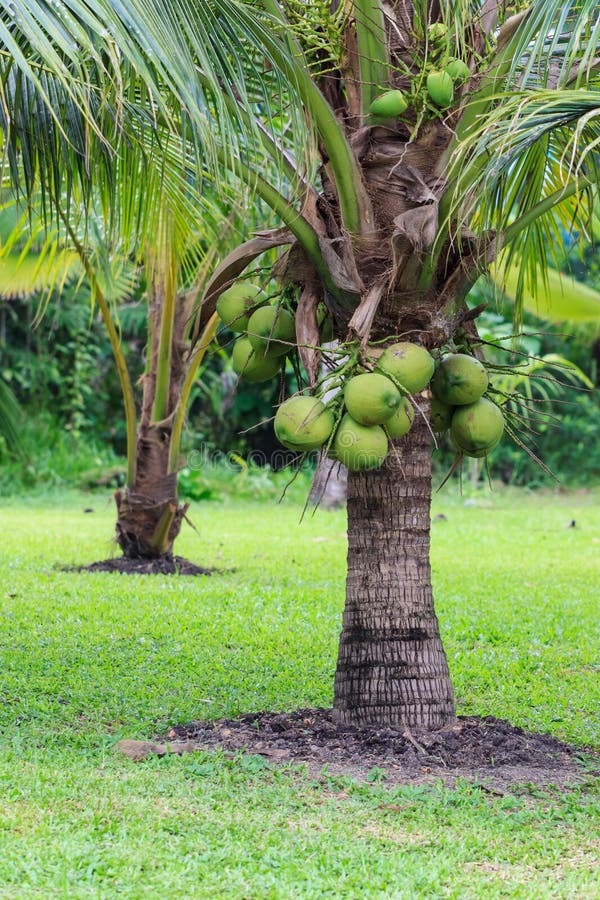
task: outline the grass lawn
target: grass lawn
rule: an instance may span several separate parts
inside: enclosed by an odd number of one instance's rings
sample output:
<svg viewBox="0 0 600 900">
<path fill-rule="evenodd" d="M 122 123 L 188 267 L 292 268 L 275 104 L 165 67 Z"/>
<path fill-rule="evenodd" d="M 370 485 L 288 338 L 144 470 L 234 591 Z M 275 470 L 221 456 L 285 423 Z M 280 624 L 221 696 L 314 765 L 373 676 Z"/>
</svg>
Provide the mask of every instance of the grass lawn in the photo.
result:
<svg viewBox="0 0 600 900">
<path fill-rule="evenodd" d="M 258 710 L 330 705 L 344 584 L 345 515 L 321 511 L 298 524 L 301 506 L 254 502 L 195 505 L 190 514 L 201 535 L 186 529 L 176 551 L 200 563 L 223 568 L 224 575 L 196 579 L 64 573 L 55 565 L 86 563 L 112 554 L 113 507 L 106 495 L 4 501 L 0 572 L 0 898 L 171 897 L 249 900 L 305 898 L 600 898 L 600 790 L 597 782 L 566 791 L 520 789 L 499 798 L 466 783 L 386 788 L 385 781 L 362 784 L 326 774 L 313 779 L 301 768 L 273 769 L 260 757 L 229 758 L 210 753 L 135 762 L 117 756 L 111 748 L 118 739 L 153 737 L 175 723 Z M 461 713 L 489 714 L 584 745 L 600 747 L 599 705 L 600 495 L 481 494 L 470 504 L 446 493 L 435 503 L 432 558 L 437 607 Z"/>
</svg>

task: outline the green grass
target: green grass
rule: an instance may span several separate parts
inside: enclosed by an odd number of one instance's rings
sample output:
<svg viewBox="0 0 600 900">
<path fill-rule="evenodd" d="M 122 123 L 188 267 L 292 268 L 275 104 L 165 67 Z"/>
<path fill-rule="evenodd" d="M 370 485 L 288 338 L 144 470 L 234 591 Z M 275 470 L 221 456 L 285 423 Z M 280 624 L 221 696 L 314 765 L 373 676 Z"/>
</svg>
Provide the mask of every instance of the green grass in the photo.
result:
<svg viewBox="0 0 600 900">
<path fill-rule="evenodd" d="M 59 572 L 57 564 L 80 564 L 112 554 L 113 510 L 108 497 L 71 497 L 4 503 L 0 569 L 0 898 L 95 897 L 293 898 L 589 898 L 600 897 L 598 784 L 565 791 L 522 789 L 498 798 L 470 785 L 386 788 L 323 775 L 315 780 L 300 768 L 272 769 L 259 757 L 227 759 L 216 752 L 135 763 L 117 756 L 111 746 L 122 737 L 152 737 L 174 723 L 253 710 L 330 704 L 343 596 L 345 545 L 343 514 L 322 512 L 298 525 L 300 506 L 251 503 L 196 504 L 190 514 L 201 535 L 185 530 L 177 552 L 226 571 L 205 580 Z M 437 499 L 434 511 L 447 519 L 434 521 L 432 561 L 438 610 L 461 713 L 493 714 L 583 745 L 599 747 L 598 696 L 600 506 L 596 495 L 479 494 L 473 506 L 449 494 Z"/>
</svg>

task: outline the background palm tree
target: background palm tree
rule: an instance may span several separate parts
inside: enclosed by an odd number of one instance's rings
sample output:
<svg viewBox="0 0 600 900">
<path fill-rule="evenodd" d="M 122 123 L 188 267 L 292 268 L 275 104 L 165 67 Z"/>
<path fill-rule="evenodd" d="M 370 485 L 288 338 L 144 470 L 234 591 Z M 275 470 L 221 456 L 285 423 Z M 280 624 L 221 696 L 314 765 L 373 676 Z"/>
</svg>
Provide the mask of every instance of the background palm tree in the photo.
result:
<svg viewBox="0 0 600 900">
<path fill-rule="evenodd" d="M 298 288 L 297 337 L 310 384 L 315 382 L 318 360 L 317 304 L 327 303 L 339 338 L 365 343 L 404 335 L 432 350 L 443 346 L 471 351 L 477 342 L 476 326 L 465 299 L 473 283 L 501 253 L 505 265 L 517 264 L 517 309 L 526 290 L 534 291 L 546 258 L 540 251 L 558 221 L 584 231 L 598 181 L 596 149 L 600 130 L 600 98 L 597 88 L 599 18 L 596 0 L 514 2 L 451 0 L 353 0 L 306 4 L 291 0 L 150 3 L 98 4 L 93 15 L 85 4 L 70 0 L 60 20 L 36 1 L 11 4 L 24 12 L 9 34 L 13 44 L 24 21 L 37 53 L 67 80 L 76 65 L 82 85 L 89 74 L 81 58 L 101 58 L 112 92 L 118 86 L 123 59 L 151 86 L 159 110 L 172 123 L 177 101 L 184 106 L 193 145 L 255 189 L 285 223 L 290 250 L 277 267 L 281 280 Z M 347 601 L 336 676 L 334 705 L 339 720 L 360 724 L 437 728 L 454 720 L 452 689 L 433 606 L 429 559 L 430 435 L 420 418 L 379 472 L 352 473 L 349 479 Z M 283 152 L 272 130 L 271 93 L 261 108 L 252 91 L 274 79 L 284 95 L 295 101 L 316 136 L 320 164 L 317 176 Z M 261 249 L 251 243 L 223 261 L 205 293 L 199 325 L 210 321 L 218 294 Z M 468 67 L 445 102 L 435 102 L 427 89 L 427 75 L 444 68 L 450 56 Z M 369 107 L 378 94 L 392 88 L 404 91 L 408 108 L 384 121 L 373 116 Z M 283 176 L 276 185 L 260 171 L 265 156 L 276 159 Z M 104 31 L 119 49 L 119 57 L 99 54 L 98 43 Z M 80 30 L 76 53 L 59 41 L 65 29 Z M 211 112 L 221 126 L 211 134 Z M 83 106 L 83 92 L 72 101 Z M 301 203 L 290 200 L 301 189 Z"/>
<path fill-rule="evenodd" d="M 218 323 L 215 315 L 199 330 L 193 349 L 188 339 L 197 326 L 197 298 L 217 256 L 244 234 L 255 216 L 236 213 L 225 178 L 212 179 L 187 139 L 179 111 L 176 129 L 167 108 L 155 103 L 136 74 L 130 76 L 127 99 L 112 96 L 103 105 L 98 98 L 109 91 L 102 66 L 87 72 L 88 97 L 74 96 L 61 71 L 55 74 L 42 64 L 30 44 L 26 66 L 20 70 L 12 57 L 4 59 L 4 85 L 0 118 L 6 140 L 6 179 L 24 191 L 26 202 L 6 201 L 3 211 L 4 232 L 0 248 L 0 276 L 11 290 L 59 289 L 66 277 L 83 279 L 89 284 L 92 307 L 97 307 L 109 336 L 121 385 L 127 436 L 127 468 L 125 489 L 116 492 L 118 542 L 126 558 L 170 557 L 186 508 L 178 502 L 177 479 L 182 432 L 193 383 Z M 148 314 L 144 374 L 136 385 L 120 341 L 117 305 L 141 281 L 145 283 Z M 244 204 L 245 193 L 238 190 L 235 202 Z"/>
</svg>

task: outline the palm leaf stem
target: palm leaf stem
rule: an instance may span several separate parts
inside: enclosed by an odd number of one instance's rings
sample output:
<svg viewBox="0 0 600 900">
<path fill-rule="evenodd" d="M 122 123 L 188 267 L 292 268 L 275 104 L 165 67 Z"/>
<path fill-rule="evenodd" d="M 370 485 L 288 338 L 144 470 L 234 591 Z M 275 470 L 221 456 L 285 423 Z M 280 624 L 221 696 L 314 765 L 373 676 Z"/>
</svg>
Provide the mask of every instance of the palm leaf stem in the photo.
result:
<svg viewBox="0 0 600 900">
<path fill-rule="evenodd" d="M 111 315 L 110 306 L 99 284 L 86 252 L 74 231 L 63 210 L 59 208 L 59 213 L 67 231 L 80 259 L 91 287 L 93 299 L 98 305 L 109 340 L 117 369 L 123 400 L 126 425 L 126 450 L 127 456 L 126 479 L 127 487 L 133 488 L 135 483 L 136 469 L 136 414 L 135 397 L 124 353 L 121 344 L 120 338 Z"/>
<path fill-rule="evenodd" d="M 388 83 L 389 79 L 389 67 L 387 54 L 385 25 L 379 0 L 355 0 L 354 5 L 355 24 L 359 58 L 362 114 L 368 116 L 370 104 Z"/>
<path fill-rule="evenodd" d="M 374 222 L 371 205 L 355 155 L 336 116 L 307 70 L 302 52 L 286 30 L 287 21 L 278 0 L 262 0 L 262 5 L 271 16 L 280 23 L 280 35 L 288 45 L 288 51 L 272 49 L 273 56 L 277 54 L 277 64 L 297 86 L 299 92 L 326 150 L 333 181 L 337 190 L 342 221 L 345 228 L 350 234 L 364 234 L 373 232 Z"/>
<path fill-rule="evenodd" d="M 297 239 L 312 262 L 327 288 L 333 296 L 340 299 L 340 292 L 334 281 L 321 251 L 318 235 L 308 221 L 290 204 L 288 200 L 253 170 L 239 159 L 235 159 L 232 163 L 238 176 L 258 193 L 265 201 L 273 212 L 280 217 Z M 227 159 L 223 158 L 224 164 Z"/>
<path fill-rule="evenodd" d="M 198 369 L 202 362 L 209 346 L 215 336 L 220 320 L 218 314 L 214 313 L 208 321 L 200 337 L 189 363 L 176 408 L 174 417 L 169 451 L 168 470 L 169 474 L 176 473 L 178 468 L 181 437 L 190 397 L 191 391 L 197 375 Z"/>
</svg>

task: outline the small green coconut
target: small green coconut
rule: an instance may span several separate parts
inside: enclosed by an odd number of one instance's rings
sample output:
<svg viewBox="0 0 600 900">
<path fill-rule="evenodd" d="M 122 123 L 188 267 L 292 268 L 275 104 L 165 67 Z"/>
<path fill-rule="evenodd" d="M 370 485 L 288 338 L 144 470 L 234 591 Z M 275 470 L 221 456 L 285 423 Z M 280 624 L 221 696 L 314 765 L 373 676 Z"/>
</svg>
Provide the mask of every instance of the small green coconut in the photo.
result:
<svg viewBox="0 0 600 900">
<path fill-rule="evenodd" d="M 310 396 L 296 396 L 285 401 L 279 408 L 275 416 L 274 425 L 275 435 L 282 445 L 289 449 L 300 452 L 306 452 L 320 448 L 327 441 L 333 430 L 335 420 L 332 412 L 326 407 L 322 401 Z"/>
<path fill-rule="evenodd" d="M 373 115 L 388 119 L 396 118 L 402 114 L 408 107 L 408 102 L 402 91 L 398 90 L 390 90 L 380 95 L 373 100 L 370 105 L 370 111 Z"/>
<path fill-rule="evenodd" d="M 430 413 L 430 423 L 432 430 L 436 433 L 443 432 L 450 428 L 452 418 L 454 411 L 454 407 L 448 405 L 440 401 L 435 396 L 431 398 Z"/>
<path fill-rule="evenodd" d="M 347 381 L 344 388 L 344 400 L 348 411 L 353 418 L 362 425 L 379 425 L 388 420 L 400 405 L 402 398 L 401 393 L 391 380 L 381 373 L 374 372 L 357 375 Z"/>
<path fill-rule="evenodd" d="M 445 72 L 452 78 L 453 82 L 463 83 L 464 82 L 471 77 L 471 72 L 468 66 L 463 60 L 456 58 L 450 58 L 445 65 Z"/>
<path fill-rule="evenodd" d="M 259 355 L 280 356 L 285 354 L 291 349 L 291 345 L 295 343 L 295 323 L 293 315 L 288 311 L 279 307 L 265 305 L 252 314 L 248 323 L 248 337 L 252 346 Z"/>
<path fill-rule="evenodd" d="M 487 455 L 498 443 L 502 436 L 505 425 L 503 413 L 498 406 L 491 401 L 483 397 L 473 403 L 459 408 L 453 414 L 450 433 L 453 442 L 457 448 L 466 455 L 478 458 Z"/>
<path fill-rule="evenodd" d="M 396 439 L 401 437 L 408 433 L 413 423 L 415 414 L 414 409 L 410 401 L 407 397 L 403 397 L 400 405 L 388 420 L 384 423 L 384 428 L 389 438 Z"/>
<path fill-rule="evenodd" d="M 392 345 L 386 349 L 378 360 L 377 367 L 379 371 L 396 379 L 408 393 L 415 394 L 422 390 L 430 381 L 435 368 L 435 362 L 426 349 L 416 344 L 408 342 L 401 342 Z"/>
<path fill-rule="evenodd" d="M 445 71 L 432 71 L 427 77 L 426 85 L 428 93 L 433 103 L 442 109 L 446 109 L 452 104 L 454 96 L 454 84 L 450 75 Z"/>
<path fill-rule="evenodd" d="M 431 390 L 437 399 L 446 404 L 459 406 L 473 403 L 480 398 L 488 387 L 488 377 L 486 369 L 480 361 L 467 354 L 449 354 L 441 360 L 431 381 Z"/>
<path fill-rule="evenodd" d="M 216 310 L 223 323 L 232 330 L 236 332 L 242 332 L 246 331 L 250 317 L 253 311 L 264 305 L 268 300 L 267 296 L 257 285 L 246 283 L 240 283 L 234 285 L 219 296 L 216 305 Z"/>
<path fill-rule="evenodd" d="M 427 29 L 427 32 L 429 40 L 435 42 L 439 41 L 446 37 L 447 31 L 447 27 L 444 23 L 440 22 L 436 22 L 429 25 Z"/>
<path fill-rule="evenodd" d="M 281 367 L 281 360 L 274 357 L 257 355 L 246 336 L 238 339 L 233 349 L 232 358 L 232 364 L 235 372 L 248 382 L 260 382 L 268 380 L 275 376 Z"/>
<path fill-rule="evenodd" d="M 336 432 L 332 447 L 332 456 L 352 471 L 363 471 L 378 468 L 382 465 L 388 451 L 388 440 L 384 430 L 381 426 L 364 426 L 353 419 L 351 415 L 345 413 Z"/>
</svg>

